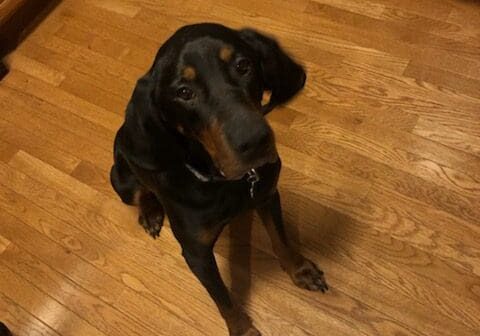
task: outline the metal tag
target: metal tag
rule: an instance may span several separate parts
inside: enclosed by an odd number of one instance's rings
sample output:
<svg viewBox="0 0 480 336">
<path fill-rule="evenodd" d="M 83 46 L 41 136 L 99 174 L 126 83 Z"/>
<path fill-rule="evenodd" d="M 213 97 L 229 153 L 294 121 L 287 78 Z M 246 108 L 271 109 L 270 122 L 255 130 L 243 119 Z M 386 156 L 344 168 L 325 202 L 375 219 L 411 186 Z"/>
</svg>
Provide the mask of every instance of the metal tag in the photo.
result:
<svg viewBox="0 0 480 336">
<path fill-rule="evenodd" d="M 247 181 L 250 185 L 250 190 L 249 188 L 250 196 L 253 200 L 254 196 L 254 191 L 255 185 L 259 180 L 260 179 L 258 174 L 255 169 L 251 169 L 247 174 Z"/>
</svg>

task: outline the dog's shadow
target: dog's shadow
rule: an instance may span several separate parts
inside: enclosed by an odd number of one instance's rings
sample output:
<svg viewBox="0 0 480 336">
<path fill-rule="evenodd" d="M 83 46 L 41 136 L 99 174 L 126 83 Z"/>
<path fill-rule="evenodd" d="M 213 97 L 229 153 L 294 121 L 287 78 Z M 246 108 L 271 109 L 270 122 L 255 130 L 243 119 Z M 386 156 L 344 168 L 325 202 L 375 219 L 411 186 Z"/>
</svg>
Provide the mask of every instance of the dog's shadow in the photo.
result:
<svg viewBox="0 0 480 336">
<path fill-rule="evenodd" d="M 314 256 L 320 264 L 320 259 L 335 254 L 335 244 L 329 244 L 328 240 L 331 235 L 343 235 L 348 234 L 348 226 L 353 224 L 351 218 L 335 210 L 313 201 L 285 190 L 282 195 L 283 214 L 286 230 L 292 244 L 298 250 Z M 228 267 L 231 291 L 237 302 L 243 305 L 248 305 L 250 294 L 252 274 L 252 258 L 261 258 L 271 251 L 269 239 L 258 218 L 252 212 L 237 219 L 230 224 L 226 234 L 222 238 L 224 242 L 222 249 L 229 262 Z M 278 262 L 265 262 L 256 262 L 255 273 L 265 278 L 273 272 L 282 272 Z"/>
</svg>

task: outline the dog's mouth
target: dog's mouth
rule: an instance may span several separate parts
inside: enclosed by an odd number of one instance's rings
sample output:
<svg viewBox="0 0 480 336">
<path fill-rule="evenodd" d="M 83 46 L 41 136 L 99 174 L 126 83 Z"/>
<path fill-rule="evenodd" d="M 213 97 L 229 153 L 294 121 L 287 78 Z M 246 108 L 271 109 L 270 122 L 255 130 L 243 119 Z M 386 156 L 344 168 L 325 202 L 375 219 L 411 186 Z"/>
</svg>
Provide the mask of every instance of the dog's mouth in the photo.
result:
<svg viewBox="0 0 480 336">
<path fill-rule="evenodd" d="M 256 169 L 261 167 L 267 164 L 275 163 L 279 159 L 278 154 L 275 150 L 267 156 L 265 156 L 251 162 L 243 164 L 240 164 L 233 169 L 224 169 L 220 167 L 217 168 L 217 177 L 224 180 L 231 181 L 239 180 L 245 177 L 252 169 Z"/>
<path fill-rule="evenodd" d="M 269 163 L 275 163 L 278 159 L 278 153 L 276 149 L 273 132 L 269 129 L 265 132 L 265 136 L 255 140 L 259 143 L 246 148 L 239 146 L 233 146 L 226 135 L 223 127 L 217 125 L 219 123 L 213 123 L 209 128 L 199 135 L 198 140 L 210 157 L 212 165 L 210 166 L 209 173 L 211 179 L 216 180 L 232 181 L 244 178 L 247 173 L 253 169 L 259 168 Z"/>
</svg>

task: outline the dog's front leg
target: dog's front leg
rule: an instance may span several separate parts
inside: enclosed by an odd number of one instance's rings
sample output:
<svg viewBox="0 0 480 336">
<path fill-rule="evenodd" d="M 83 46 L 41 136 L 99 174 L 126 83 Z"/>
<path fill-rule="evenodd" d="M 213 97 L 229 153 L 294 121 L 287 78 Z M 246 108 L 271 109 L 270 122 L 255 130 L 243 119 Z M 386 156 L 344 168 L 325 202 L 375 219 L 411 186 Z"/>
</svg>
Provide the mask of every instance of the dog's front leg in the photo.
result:
<svg viewBox="0 0 480 336">
<path fill-rule="evenodd" d="M 314 263 L 293 249 L 288 240 L 284 226 L 282 215 L 279 192 L 277 190 L 274 195 L 262 206 L 256 209 L 270 237 L 274 251 L 278 258 L 282 267 L 290 276 L 295 284 L 299 287 L 315 291 L 321 290 L 324 293 L 328 288 L 323 273 Z"/>
<path fill-rule="evenodd" d="M 185 229 L 181 229 L 172 221 L 172 228 L 177 239 L 180 243 L 182 248 L 182 254 L 191 270 L 206 289 L 216 304 L 227 325 L 230 336 L 261 336 L 259 332 L 253 325 L 249 316 L 237 305 L 233 302 L 225 285 L 220 275 L 213 252 L 213 247 L 218 235 L 216 234 L 195 234 Z"/>
</svg>

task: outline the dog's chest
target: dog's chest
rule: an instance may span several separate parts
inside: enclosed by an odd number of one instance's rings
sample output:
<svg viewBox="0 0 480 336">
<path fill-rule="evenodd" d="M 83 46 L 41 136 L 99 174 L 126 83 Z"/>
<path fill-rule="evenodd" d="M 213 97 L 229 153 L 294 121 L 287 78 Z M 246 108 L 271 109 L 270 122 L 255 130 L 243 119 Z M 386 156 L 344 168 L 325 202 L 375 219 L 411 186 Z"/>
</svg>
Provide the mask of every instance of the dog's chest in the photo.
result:
<svg viewBox="0 0 480 336">
<path fill-rule="evenodd" d="M 182 180 L 177 178 L 173 179 L 168 179 L 167 188 L 162 188 L 161 198 L 173 207 L 167 206 L 179 214 L 179 215 L 187 213 L 189 218 L 201 222 L 213 222 L 224 221 L 234 217 L 245 210 L 259 206 L 275 192 L 281 165 L 279 162 L 256 169 L 257 177 L 253 179 L 247 176 L 240 180 L 235 181 L 211 182 L 203 182 L 192 179 Z"/>
</svg>

